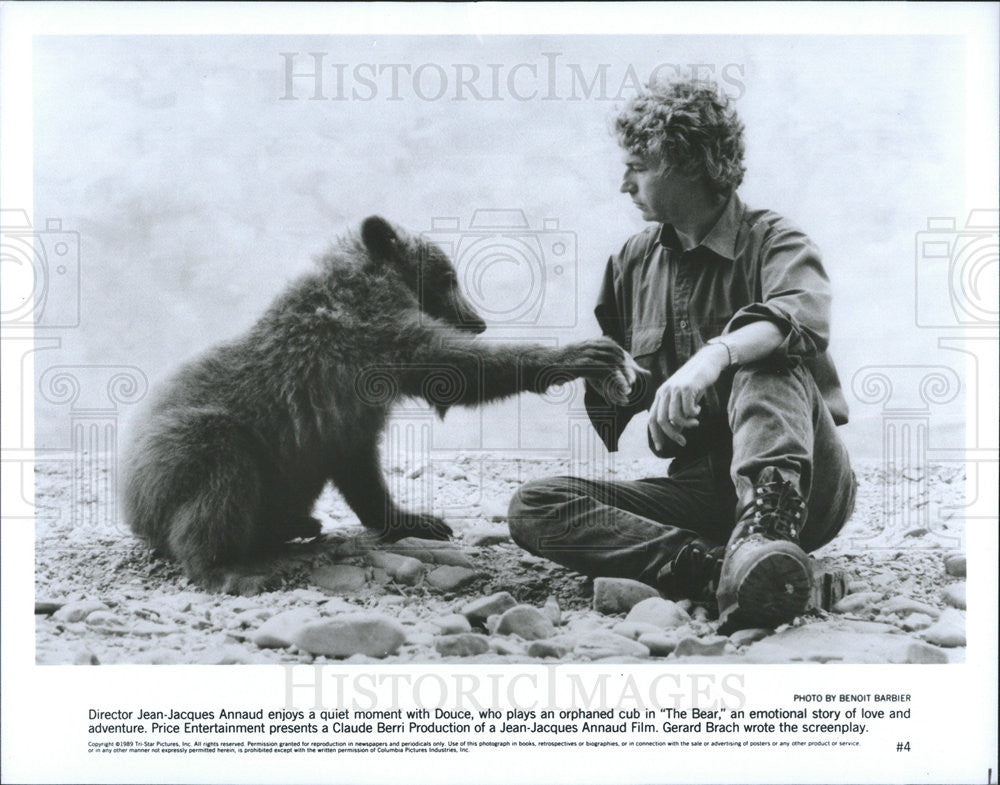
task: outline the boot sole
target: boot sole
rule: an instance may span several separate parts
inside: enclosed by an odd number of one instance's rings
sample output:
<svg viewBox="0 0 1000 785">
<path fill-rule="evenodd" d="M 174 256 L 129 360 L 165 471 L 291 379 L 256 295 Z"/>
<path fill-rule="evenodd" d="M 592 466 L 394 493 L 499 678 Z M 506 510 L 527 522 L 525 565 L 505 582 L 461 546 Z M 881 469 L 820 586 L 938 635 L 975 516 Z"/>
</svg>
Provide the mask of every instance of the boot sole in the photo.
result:
<svg viewBox="0 0 1000 785">
<path fill-rule="evenodd" d="M 736 593 L 736 601 L 720 612 L 720 630 L 723 634 L 740 629 L 755 627 L 773 627 L 790 621 L 806 611 L 812 596 L 812 574 L 808 564 L 791 554 L 779 551 L 764 554 L 745 569 Z"/>
</svg>

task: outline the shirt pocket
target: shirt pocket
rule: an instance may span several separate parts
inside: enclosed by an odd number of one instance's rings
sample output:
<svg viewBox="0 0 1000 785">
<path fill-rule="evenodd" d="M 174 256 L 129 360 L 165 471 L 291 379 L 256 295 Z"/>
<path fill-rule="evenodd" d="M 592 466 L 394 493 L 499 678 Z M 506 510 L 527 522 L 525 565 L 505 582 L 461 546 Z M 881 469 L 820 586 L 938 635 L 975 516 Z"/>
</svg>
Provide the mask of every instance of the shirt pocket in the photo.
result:
<svg viewBox="0 0 1000 785">
<path fill-rule="evenodd" d="M 653 358 L 660 353 L 663 343 L 665 326 L 647 326 L 640 328 L 634 328 L 632 331 L 629 351 L 638 362 L 648 370 L 652 370 Z M 640 358 L 647 358 L 647 362 L 643 362 Z"/>
</svg>

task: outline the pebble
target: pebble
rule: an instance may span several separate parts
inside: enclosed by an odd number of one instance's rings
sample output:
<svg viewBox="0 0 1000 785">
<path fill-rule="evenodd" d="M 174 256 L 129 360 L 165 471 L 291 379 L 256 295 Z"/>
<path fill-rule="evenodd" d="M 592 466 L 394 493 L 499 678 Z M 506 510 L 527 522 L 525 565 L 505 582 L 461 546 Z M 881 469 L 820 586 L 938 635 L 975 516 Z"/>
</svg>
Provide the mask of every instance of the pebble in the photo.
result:
<svg viewBox="0 0 1000 785">
<path fill-rule="evenodd" d="M 264 608 L 255 608 L 240 613 L 235 616 L 231 625 L 239 628 L 256 626 L 274 614 L 273 610 Z"/>
<path fill-rule="evenodd" d="M 474 563 L 468 555 L 454 547 L 453 545 L 435 541 L 428 541 L 415 538 L 405 538 L 391 545 L 383 546 L 384 551 L 416 559 L 426 564 L 459 566 L 473 569 Z"/>
<path fill-rule="evenodd" d="M 426 580 L 429 585 L 443 592 L 456 591 L 472 583 L 480 577 L 480 573 L 475 570 L 460 566 L 443 565 L 435 568 L 427 575 Z"/>
<path fill-rule="evenodd" d="M 104 632 L 123 634 L 127 631 L 125 624 L 120 618 L 110 611 L 100 610 L 96 610 L 87 615 L 85 622 L 87 627 Z"/>
<path fill-rule="evenodd" d="M 941 611 L 937 608 L 905 596 L 897 596 L 890 599 L 882 605 L 882 610 L 887 613 L 901 614 L 913 612 L 923 613 L 935 618 L 940 617 Z"/>
<path fill-rule="evenodd" d="M 460 614 L 449 614 L 451 615 L 441 616 L 436 618 L 431 621 L 432 625 L 437 628 L 442 635 L 449 635 L 467 632 L 471 632 L 471 625 L 468 619 L 464 616 Z"/>
<path fill-rule="evenodd" d="M 410 479 L 416 479 L 423 475 L 425 471 L 429 468 L 429 464 L 423 463 L 412 468 L 404 474 L 405 478 Z"/>
<path fill-rule="evenodd" d="M 729 636 L 730 641 L 737 647 L 746 646 L 763 639 L 771 634 L 772 630 L 765 628 L 750 628 L 737 631 Z"/>
<path fill-rule="evenodd" d="M 108 610 L 108 606 L 102 602 L 94 600 L 80 600 L 65 604 L 55 612 L 53 614 L 52 618 L 57 621 L 71 623 L 82 621 L 92 612 L 100 610 Z"/>
<path fill-rule="evenodd" d="M 604 614 L 626 613 L 642 600 L 659 596 L 657 591 L 648 585 L 630 579 L 620 578 L 599 577 L 594 580 L 593 608 L 598 612 Z"/>
<path fill-rule="evenodd" d="M 597 630 L 583 634 L 579 637 L 573 648 L 573 654 L 592 660 L 607 657 L 630 656 L 639 657 L 648 657 L 649 649 L 639 642 L 630 640 L 622 636 L 606 630 Z"/>
<path fill-rule="evenodd" d="M 406 645 L 423 647 L 428 647 L 432 646 L 436 636 L 432 633 L 410 628 L 406 632 L 406 636 L 404 642 Z"/>
<path fill-rule="evenodd" d="M 676 648 L 678 642 L 676 638 L 661 631 L 643 633 L 639 637 L 637 642 L 647 647 L 651 656 L 664 657 L 672 653 Z"/>
<path fill-rule="evenodd" d="M 933 623 L 933 619 L 929 615 L 915 612 L 905 618 L 901 623 L 901 627 L 907 631 L 915 631 L 924 629 L 928 627 Z"/>
<path fill-rule="evenodd" d="M 62 607 L 64 603 L 52 601 L 36 600 L 34 606 L 34 615 L 50 615 L 54 613 Z"/>
<path fill-rule="evenodd" d="M 944 558 L 944 567 L 948 576 L 964 578 L 967 576 L 966 559 L 966 555 L 962 553 L 949 553 Z"/>
<path fill-rule="evenodd" d="M 942 597 L 946 604 L 954 608 L 964 610 L 966 609 L 966 583 L 963 581 L 951 584 L 945 587 L 942 593 Z"/>
<path fill-rule="evenodd" d="M 947 648 L 966 646 L 965 613 L 951 607 L 943 611 L 937 621 L 930 627 L 923 631 L 922 636 L 928 642 Z"/>
<path fill-rule="evenodd" d="M 839 600 L 834 606 L 833 610 L 838 613 L 856 612 L 868 607 L 881 598 L 882 594 L 879 592 L 866 591 L 847 595 Z"/>
<path fill-rule="evenodd" d="M 74 656 L 73 665 L 100 665 L 100 662 L 96 655 L 88 649 L 80 649 Z"/>
<path fill-rule="evenodd" d="M 689 656 L 717 656 L 723 654 L 729 639 L 722 636 L 714 636 L 703 639 L 688 637 L 677 643 L 674 653 L 676 657 Z"/>
<path fill-rule="evenodd" d="M 294 632 L 292 642 L 300 648 L 313 654 L 344 658 L 359 654 L 380 658 L 395 653 L 406 637 L 404 627 L 394 619 L 374 613 L 349 613 L 329 619 L 307 623 Z"/>
<path fill-rule="evenodd" d="M 517 604 L 516 600 L 507 592 L 500 592 L 478 599 L 464 605 L 460 612 L 474 625 L 484 624 L 487 618 L 492 615 L 501 613 Z"/>
<path fill-rule="evenodd" d="M 559 626 L 562 622 L 562 615 L 560 606 L 556 598 L 550 595 L 542 606 L 541 611 L 549 620 L 555 626 Z"/>
<path fill-rule="evenodd" d="M 438 636 L 434 641 L 434 649 L 443 656 L 456 656 L 463 657 L 474 656 L 488 652 L 490 647 L 488 638 L 484 635 L 468 632 L 455 634 Z"/>
<path fill-rule="evenodd" d="M 324 594 L 325 601 L 319 604 L 318 608 L 321 613 L 327 615 L 333 615 L 338 613 L 358 611 L 358 607 L 341 597 L 326 598 Z"/>
<path fill-rule="evenodd" d="M 553 640 L 537 640 L 530 643 L 527 649 L 527 656 L 541 658 L 561 658 L 568 654 L 570 649 L 565 643 Z"/>
<path fill-rule="evenodd" d="M 538 609 L 530 605 L 518 605 L 505 611 L 501 616 L 496 629 L 497 634 L 506 635 L 514 634 L 527 641 L 536 640 L 551 637 L 554 633 L 554 628 L 550 620 Z"/>
<path fill-rule="evenodd" d="M 662 633 L 664 629 L 657 625 L 644 622 L 638 622 L 626 620 L 615 625 L 611 630 L 616 634 L 621 635 L 630 639 L 635 640 L 639 639 L 643 634 L 654 633 Z"/>
<path fill-rule="evenodd" d="M 649 597 L 635 604 L 629 611 L 626 617 L 627 622 L 643 623 L 652 625 L 662 630 L 673 629 L 689 622 L 692 618 L 674 602 L 658 597 Z"/>
<path fill-rule="evenodd" d="M 368 559 L 375 567 L 379 567 L 387 571 L 391 577 L 399 583 L 406 585 L 415 585 L 423 576 L 426 570 L 425 564 L 418 559 L 392 552 L 386 551 L 373 550 L 366 555 Z"/>
<path fill-rule="evenodd" d="M 340 563 L 322 566 L 312 571 L 310 578 L 313 584 L 338 594 L 355 592 L 367 583 L 367 569 L 356 565 Z"/>
<path fill-rule="evenodd" d="M 490 648 L 498 654 L 502 655 L 517 656 L 525 655 L 525 650 L 517 638 L 493 638 L 489 639 Z"/>
<path fill-rule="evenodd" d="M 273 615 L 261 624 L 251 637 L 252 642 L 260 648 L 287 648 L 292 645 L 292 637 L 295 631 L 304 625 L 314 620 L 319 621 L 316 611 L 310 608 L 296 608 Z"/>
<path fill-rule="evenodd" d="M 946 652 L 938 647 L 919 642 L 914 642 L 907 647 L 906 656 L 906 662 L 909 664 L 947 664 L 949 660 Z"/>
<path fill-rule="evenodd" d="M 408 599 L 405 595 L 393 594 L 391 595 L 386 595 L 379 598 L 377 604 L 382 607 L 387 607 L 405 605 Z"/>
</svg>

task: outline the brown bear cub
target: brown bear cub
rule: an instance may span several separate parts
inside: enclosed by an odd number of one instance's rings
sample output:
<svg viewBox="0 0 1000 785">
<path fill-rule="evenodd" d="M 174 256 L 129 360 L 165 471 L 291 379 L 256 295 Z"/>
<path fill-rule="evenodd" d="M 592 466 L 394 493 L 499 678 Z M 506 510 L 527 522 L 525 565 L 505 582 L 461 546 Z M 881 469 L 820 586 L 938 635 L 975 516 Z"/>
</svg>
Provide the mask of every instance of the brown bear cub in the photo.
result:
<svg viewBox="0 0 1000 785">
<path fill-rule="evenodd" d="M 581 376 L 619 393 L 624 379 L 634 379 L 633 363 L 615 343 L 603 338 L 556 348 L 528 345 L 498 345 L 471 340 L 486 325 L 460 292 L 452 263 L 437 246 L 403 232 L 377 216 L 363 222 L 360 237 L 343 240 L 321 260 L 321 270 L 301 278 L 279 297 L 247 335 L 217 347 L 182 367 L 160 390 L 137 427 L 124 460 L 123 510 L 130 527 L 158 552 L 178 560 L 190 579 L 208 589 L 251 594 L 268 586 L 263 563 L 277 545 L 292 539 L 319 535 L 320 527 L 310 511 L 328 480 L 334 484 L 365 527 L 387 542 L 408 536 L 447 539 L 452 531 L 439 517 L 398 508 L 388 493 L 379 463 L 378 440 L 393 402 L 403 396 L 422 397 L 443 412 L 451 405 L 473 406 L 524 391 L 543 392 L 551 383 Z"/>
</svg>

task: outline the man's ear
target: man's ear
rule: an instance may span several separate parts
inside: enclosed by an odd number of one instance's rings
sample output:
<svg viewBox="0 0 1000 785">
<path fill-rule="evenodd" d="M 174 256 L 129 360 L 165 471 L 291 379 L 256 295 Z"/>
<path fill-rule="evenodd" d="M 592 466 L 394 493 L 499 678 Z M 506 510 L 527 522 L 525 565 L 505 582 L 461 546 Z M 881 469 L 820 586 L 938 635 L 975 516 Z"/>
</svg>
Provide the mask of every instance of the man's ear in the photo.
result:
<svg viewBox="0 0 1000 785">
<path fill-rule="evenodd" d="M 382 216 L 373 215 L 363 221 L 361 229 L 361 237 L 374 262 L 393 260 L 398 256 L 399 239 L 393 227 Z"/>
</svg>

